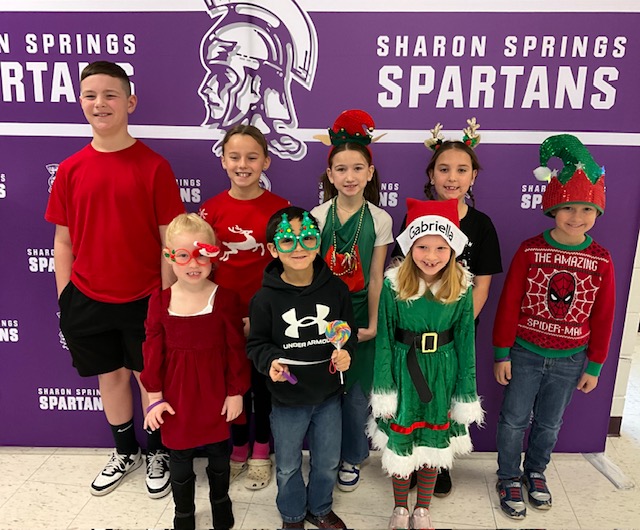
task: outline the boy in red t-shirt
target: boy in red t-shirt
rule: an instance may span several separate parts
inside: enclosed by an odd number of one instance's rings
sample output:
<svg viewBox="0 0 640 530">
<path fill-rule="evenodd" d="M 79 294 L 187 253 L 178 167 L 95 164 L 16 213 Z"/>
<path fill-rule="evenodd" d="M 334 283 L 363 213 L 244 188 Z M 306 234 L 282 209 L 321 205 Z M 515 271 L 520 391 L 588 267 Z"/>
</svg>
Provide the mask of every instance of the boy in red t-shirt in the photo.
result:
<svg viewBox="0 0 640 530">
<path fill-rule="evenodd" d="M 142 344 L 145 338 L 144 324 L 149 296 L 155 290 L 170 285 L 171 270 L 161 257 L 166 226 L 177 215 L 184 211 L 175 177 L 167 161 L 128 133 L 128 115 L 136 109 L 137 99 L 132 93 L 129 78 L 121 66 L 105 61 L 97 61 L 87 66 L 81 74 L 80 103 L 94 135 L 91 143 L 60 163 L 45 215 L 46 220 L 56 225 L 54 241 L 56 283 L 60 308 L 60 326 L 72 356 L 73 365 L 82 377 L 97 376 L 105 414 L 113 434 L 116 448 L 108 463 L 91 485 L 92 495 L 105 495 L 116 488 L 124 476 L 142 464 L 141 450 L 134 432 L 131 381 L 132 371 L 140 386 L 143 410 L 149 403 L 139 377 L 143 367 Z M 161 498 L 170 492 L 168 456 L 157 431 L 148 438 L 146 487 L 151 498 Z"/>
</svg>

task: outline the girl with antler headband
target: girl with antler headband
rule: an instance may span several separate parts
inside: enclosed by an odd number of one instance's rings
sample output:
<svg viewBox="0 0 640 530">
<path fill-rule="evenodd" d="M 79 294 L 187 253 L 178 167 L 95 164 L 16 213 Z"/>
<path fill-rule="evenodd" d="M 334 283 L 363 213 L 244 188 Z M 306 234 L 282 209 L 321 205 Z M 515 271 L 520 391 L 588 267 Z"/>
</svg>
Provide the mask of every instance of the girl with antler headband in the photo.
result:
<svg viewBox="0 0 640 530">
<path fill-rule="evenodd" d="M 343 491 L 352 491 L 359 485 L 360 465 L 369 455 L 369 446 L 365 431 L 366 421 L 369 414 L 369 397 L 373 377 L 374 339 L 376 335 L 378 310 L 387 246 L 393 241 L 391 216 L 379 207 L 380 180 L 373 164 L 369 144 L 380 137 L 373 139 L 374 121 L 369 114 L 361 110 L 346 110 L 337 118 L 328 135 L 316 137 L 331 147 L 327 168 L 321 178 L 326 202 L 310 211 L 318 221 L 322 233 L 321 254 L 335 275 L 341 278 L 350 288 L 358 332 L 358 348 L 350 369 L 346 376 L 346 391 L 343 398 L 343 433 L 341 463 L 337 486 Z"/>
<path fill-rule="evenodd" d="M 195 529 L 194 480 L 193 463 L 196 448 L 203 446 L 208 459 L 207 471 L 214 528 L 231 528 L 234 523 L 231 503 L 228 494 L 230 472 L 229 453 L 230 423 L 242 415 L 243 395 L 250 386 L 250 366 L 246 356 L 240 299 L 236 293 L 209 280 L 213 262 L 220 253 L 210 226 L 196 214 L 181 214 L 167 226 L 165 256 L 178 280 L 172 286 L 151 295 L 146 323 L 146 340 L 143 345 L 144 369 L 141 374 L 141 380 L 150 396 L 144 427 L 155 430 L 162 426 L 161 434 L 163 443 L 171 450 L 169 463 L 175 508 L 174 529 Z"/>
<path fill-rule="evenodd" d="M 426 169 L 427 181 L 424 187 L 424 192 L 427 199 L 447 200 L 455 198 L 458 202 L 458 210 L 461 231 L 469 238 L 469 243 L 458 258 L 459 262 L 466 266 L 474 276 L 473 295 L 474 314 L 477 329 L 479 315 L 488 298 L 492 275 L 502 272 L 500 248 L 496 231 L 490 217 L 475 208 L 475 200 L 472 189 L 481 168 L 475 149 L 480 142 L 479 126 L 475 117 L 467 120 L 467 127 L 463 129 L 463 140 L 445 140 L 442 132 L 442 125 L 438 122 L 431 131 L 432 137 L 423 142 L 433 153 Z M 439 497 L 448 496 L 452 487 L 451 478 L 448 470 L 442 470 L 437 479 L 434 494 Z M 403 256 L 400 248 L 397 244 L 391 256 Z M 471 200 L 471 205 L 467 204 L 467 199 Z M 402 229 L 406 225 L 403 220 Z M 466 431 L 459 434 L 466 435 Z"/>
</svg>

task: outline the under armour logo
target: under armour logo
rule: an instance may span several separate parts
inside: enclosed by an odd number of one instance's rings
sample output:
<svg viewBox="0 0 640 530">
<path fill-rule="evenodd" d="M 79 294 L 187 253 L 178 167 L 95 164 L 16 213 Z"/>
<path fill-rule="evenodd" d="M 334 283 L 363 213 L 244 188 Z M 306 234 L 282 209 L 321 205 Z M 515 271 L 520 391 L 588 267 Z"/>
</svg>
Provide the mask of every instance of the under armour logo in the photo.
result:
<svg viewBox="0 0 640 530">
<path fill-rule="evenodd" d="M 321 304 L 316 304 L 316 316 L 306 316 L 298 320 L 295 307 L 282 314 L 283 320 L 289 325 L 284 332 L 287 337 L 298 339 L 300 337 L 299 330 L 301 328 L 316 325 L 318 329 L 318 334 L 323 334 L 327 326 L 327 322 L 325 319 L 329 314 L 330 310 L 329 307 Z"/>
</svg>

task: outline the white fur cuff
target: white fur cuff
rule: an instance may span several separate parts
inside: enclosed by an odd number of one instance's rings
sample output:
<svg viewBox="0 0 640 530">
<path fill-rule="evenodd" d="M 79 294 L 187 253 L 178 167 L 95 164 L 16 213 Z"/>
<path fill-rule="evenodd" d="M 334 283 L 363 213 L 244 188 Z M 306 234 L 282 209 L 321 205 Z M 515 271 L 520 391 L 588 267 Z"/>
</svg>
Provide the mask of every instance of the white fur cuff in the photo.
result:
<svg viewBox="0 0 640 530">
<path fill-rule="evenodd" d="M 458 401 L 456 398 L 452 398 L 451 414 L 451 418 L 457 422 L 465 425 L 469 425 L 475 422 L 478 426 L 482 426 L 484 422 L 484 411 L 481 406 L 480 400 L 476 399 L 475 401 L 467 402 Z"/>
<path fill-rule="evenodd" d="M 374 418 L 395 416 L 397 408 L 397 392 L 391 392 L 387 393 L 372 393 L 370 400 L 370 402 L 372 409 L 372 414 Z"/>
</svg>

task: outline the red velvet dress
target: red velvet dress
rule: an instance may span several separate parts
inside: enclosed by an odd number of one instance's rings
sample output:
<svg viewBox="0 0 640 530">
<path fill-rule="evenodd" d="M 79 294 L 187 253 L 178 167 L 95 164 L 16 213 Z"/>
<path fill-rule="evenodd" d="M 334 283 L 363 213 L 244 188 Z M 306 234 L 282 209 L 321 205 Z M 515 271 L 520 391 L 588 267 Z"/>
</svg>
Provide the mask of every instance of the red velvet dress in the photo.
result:
<svg viewBox="0 0 640 530">
<path fill-rule="evenodd" d="M 142 382 L 148 392 L 163 392 L 163 398 L 175 409 L 175 415 L 163 414 L 164 423 L 161 429 L 162 442 L 170 449 L 187 449 L 221 441 L 229 438 L 229 424 L 221 413 L 226 396 L 243 395 L 250 387 L 250 365 L 246 356 L 240 300 L 233 291 L 218 286 L 213 302 L 212 313 L 195 316 L 171 316 L 168 311 L 171 294 L 170 289 L 155 292 L 150 299 L 146 324 L 146 340 L 143 346 L 144 369 L 141 375 Z"/>
</svg>

